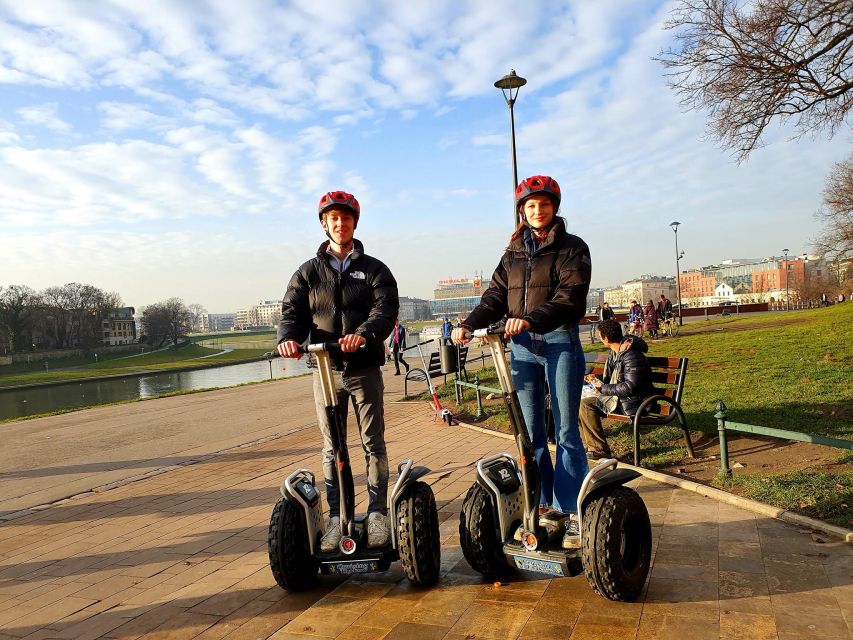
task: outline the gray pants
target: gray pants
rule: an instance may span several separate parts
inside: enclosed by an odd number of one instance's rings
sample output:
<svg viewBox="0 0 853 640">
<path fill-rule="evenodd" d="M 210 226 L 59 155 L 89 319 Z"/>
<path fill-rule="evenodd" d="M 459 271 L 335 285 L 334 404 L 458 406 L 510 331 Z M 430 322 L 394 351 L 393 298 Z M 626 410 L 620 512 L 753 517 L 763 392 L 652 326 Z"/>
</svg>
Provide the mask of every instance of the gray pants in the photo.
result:
<svg viewBox="0 0 853 640">
<path fill-rule="evenodd" d="M 384 383 L 379 366 L 351 372 L 335 373 L 335 383 L 338 395 L 338 409 L 343 415 L 345 425 L 350 395 L 354 400 L 357 420 L 360 427 L 360 434 L 366 462 L 369 504 L 368 511 L 387 514 L 388 462 L 384 434 Z M 323 469 L 327 499 L 332 517 L 339 515 L 340 501 L 331 432 L 332 426 L 328 423 L 319 376 L 316 372 L 313 377 L 315 404 L 320 428 L 323 438 Z"/>
</svg>

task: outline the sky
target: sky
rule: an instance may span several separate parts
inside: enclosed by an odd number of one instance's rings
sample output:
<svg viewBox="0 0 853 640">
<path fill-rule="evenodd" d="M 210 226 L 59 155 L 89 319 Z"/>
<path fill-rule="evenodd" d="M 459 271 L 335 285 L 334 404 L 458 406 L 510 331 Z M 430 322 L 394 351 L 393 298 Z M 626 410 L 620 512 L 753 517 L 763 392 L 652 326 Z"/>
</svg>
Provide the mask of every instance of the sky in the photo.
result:
<svg viewBox="0 0 853 640">
<path fill-rule="evenodd" d="M 220 314 L 283 296 L 289 277 L 325 240 L 316 213 L 318 198 L 329 190 L 346 189 L 358 197 L 363 213 L 355 236 L 396 275 L 401 295 L 429 298 L 438 279 L 492 274 L 512 231 L 512 179 L 508 108 L 494 82 L 513 68 L 528 81 L 515 104 L 518 173 L 551 175 L 561 184 L 567 228 L 590 244 L 593 261 L 592 286 L 611 286 L 641 274 L 675 273 L 674 237 L 668 223 L 678 220 L 682 270 L 733 258 L 805 253 L 811 248 L 825 175 L 849 153 L 850 135 L 797 139 L 785 124 L 770 126 L 763 146 L 740 165 L 706 135 L 706 113 L 684 112 L 654 57 L 673 43 L 673 33 L 663 28 L 673 3 L 629 0 L 555 2 L 302 0 L 293 2 L 210 0 L 86 1 L 0 0 L 0 285 L 25 284 L 36 289 L 77 281 L 119 293 L 125 304 L 138 308 L 174 296 Z"/>
</svg>

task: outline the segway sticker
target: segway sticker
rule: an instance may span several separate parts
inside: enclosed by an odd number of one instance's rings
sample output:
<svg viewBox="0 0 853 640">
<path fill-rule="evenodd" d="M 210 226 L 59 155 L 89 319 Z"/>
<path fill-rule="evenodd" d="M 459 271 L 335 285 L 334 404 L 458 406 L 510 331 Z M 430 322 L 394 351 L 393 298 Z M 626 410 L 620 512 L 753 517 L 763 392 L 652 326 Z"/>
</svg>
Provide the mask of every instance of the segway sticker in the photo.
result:
<svg viewBox="0 0 853 640">
<path fill-rule="evenodd" d="M 321 568 L 323 573 L 327 575 L 350 575 L 364 573 L 375 572 L 379 571 L 378 561 L 374 560 L 366 561 L 340 562 L 323 564 Z"/>
<path fill-rule="evenodd" d="M 561 577 L 565 575 L 560 563 L 551 561 L 532 559 L 519 556 L 512 556 L 515 562 L 517 567 L 523 570 L 531 571 Z"/>
</svg>

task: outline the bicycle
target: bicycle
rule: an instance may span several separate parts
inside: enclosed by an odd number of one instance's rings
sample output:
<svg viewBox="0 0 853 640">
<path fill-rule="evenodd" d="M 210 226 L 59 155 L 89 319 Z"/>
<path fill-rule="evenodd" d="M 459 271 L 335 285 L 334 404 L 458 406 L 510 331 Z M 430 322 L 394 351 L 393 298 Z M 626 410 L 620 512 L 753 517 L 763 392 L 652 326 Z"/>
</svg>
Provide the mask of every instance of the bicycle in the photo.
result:
<svg viewBox="0 0 853 640">
<path fill-rule="evenodd" d="M 673 315 L 661 321 L 659 325 L 659 335 L 666 335 L 670 337 L 674 337 L 678 335 L 679 331 L 679 326 L 676 317 Z"/>
</svg>

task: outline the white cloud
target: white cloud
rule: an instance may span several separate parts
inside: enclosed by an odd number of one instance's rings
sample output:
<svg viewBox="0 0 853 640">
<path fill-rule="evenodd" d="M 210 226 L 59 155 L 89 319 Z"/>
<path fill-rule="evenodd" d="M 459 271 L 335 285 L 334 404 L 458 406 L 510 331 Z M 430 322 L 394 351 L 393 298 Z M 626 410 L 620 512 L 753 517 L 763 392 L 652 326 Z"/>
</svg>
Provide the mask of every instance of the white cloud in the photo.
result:
<svg viewBox="0 0 853 640">
<path fill-rule="evenodd" d="M 18 114 L 25 123 L 41 125 L 49 129 L 62 133 L 70 131 L 72 127 L 57 115 L 58 105 L 54 102 L 41 105 L 35 105 L 19 109 Z"/>
<path fill-rule="evenodd" d="M 114 131 L 122 131 L 148 129 L 162 129 L 173 125 L 173 120 L 153 112 L 147 108 L 145 104 L 114 102 L 101 102 L 97 106 L 102 115 L 101 124 L 104 128 Z"/>
<path fill-rule="evenodd" d="M 7 144 L 20 141 L 20 137 L 16 132 L 14 126 L 10 123 L 4 120 L 0 119 L 0 144 Z"/>
</svg>

